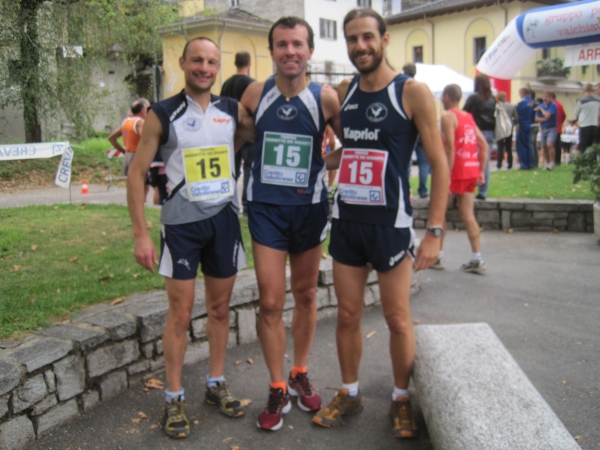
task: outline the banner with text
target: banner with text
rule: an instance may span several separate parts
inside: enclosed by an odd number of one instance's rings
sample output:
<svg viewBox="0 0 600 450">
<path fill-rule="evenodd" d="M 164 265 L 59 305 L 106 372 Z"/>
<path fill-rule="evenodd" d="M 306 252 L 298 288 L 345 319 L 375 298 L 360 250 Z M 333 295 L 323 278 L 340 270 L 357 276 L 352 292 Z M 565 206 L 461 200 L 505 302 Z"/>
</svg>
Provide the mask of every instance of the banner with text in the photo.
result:
<svg viewBox="0 0 600 450">
<path fill-rule="evenodd" d="M 62 155 L 56 175 L 55 182 L 58 186 L 69 189 L 71 176 L 71 169 L 73 157 L 73 151 L 68 142 L 52 142 L 50 143 L 14 144 L 0 146 L 0 161 L 32 159 L 44 159 Z"/>
</svg>

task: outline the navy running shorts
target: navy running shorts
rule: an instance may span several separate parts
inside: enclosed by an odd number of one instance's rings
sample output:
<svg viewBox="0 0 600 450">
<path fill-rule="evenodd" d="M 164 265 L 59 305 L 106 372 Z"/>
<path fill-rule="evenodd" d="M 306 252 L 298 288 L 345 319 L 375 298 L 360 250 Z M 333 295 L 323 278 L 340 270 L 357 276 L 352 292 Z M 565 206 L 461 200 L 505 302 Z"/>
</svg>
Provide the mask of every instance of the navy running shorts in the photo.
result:
<svg viewBox="0 0 600 450">
<path fill-rule="evenodd" d="M 248 220 L 250 232 L 253 240 L 259 244 L 279 250 L 287 251 L 291 254 L 299 254 L 318 246 L 326 239 L 328 230 L 328 223 L 329 205 L 327 200 L 316 204 L 287 206 L 256 202 L 248 202 Z"/>
<path fill-rule="evenodd" d="M 158 274 L 178 280 L 188 280 L 196 277 L 199 263 L 203 274 L 217 278 L 227 278 L 234 275 L 246 266 L 246 260 L 238 217 L 230 207 L 227 206 L 214 216 L 200 221 L 185 224 L 171 225 L 163 225 L 161 237 L 161 255 Z"/>
<path fill-rule="evenodd" d="M 408 255 L 414 260 L 413 232 L 411 228 L 397 228 L 388 226 L 337 219 L 333 218 L 329 248 L 329 253 L 335 261 L 350 266 L 361 267 L 370 263 L 377 272 L 385 272 L 394 268 Z"/>
</svg>

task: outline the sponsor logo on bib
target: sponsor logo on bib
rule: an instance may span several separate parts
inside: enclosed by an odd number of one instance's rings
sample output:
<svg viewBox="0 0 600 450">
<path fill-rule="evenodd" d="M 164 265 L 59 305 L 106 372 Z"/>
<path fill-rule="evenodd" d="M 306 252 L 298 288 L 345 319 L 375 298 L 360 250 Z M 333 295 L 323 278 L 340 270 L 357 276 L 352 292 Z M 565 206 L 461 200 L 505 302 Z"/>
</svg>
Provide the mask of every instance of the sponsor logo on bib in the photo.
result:
<svg viewBox="0 0 600 450">
<path fill-rule="evenodd" d="M 279 107 L 277 111 L 277 116 L 282 120 L 287 121 L 292 120 L 297 117 L 298 111 L 295 106 L 287 104 Z"/>
<path fill-rule="evenodd" d="M 380 122 L 384 120 L 387 116 L 388 111 L 385 105 L 377 102 L 372 104 L 367 107 L 366 114 L 367 119 L 372 122 Z"/>
</svg>

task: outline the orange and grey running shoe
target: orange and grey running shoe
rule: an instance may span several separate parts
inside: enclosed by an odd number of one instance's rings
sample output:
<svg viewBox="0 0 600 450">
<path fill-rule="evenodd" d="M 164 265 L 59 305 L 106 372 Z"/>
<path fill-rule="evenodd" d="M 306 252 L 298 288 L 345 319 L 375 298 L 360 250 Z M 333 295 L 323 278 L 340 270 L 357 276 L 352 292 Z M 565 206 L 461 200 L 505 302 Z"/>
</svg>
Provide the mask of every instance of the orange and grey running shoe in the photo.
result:
<svg viewBox="0 0 600 450">
<path fill-rule="evenodd" d="M 339 425 L 343 423 L 342 418 L 362 411 L 362 396 L 360 392 L 356 397 L 351 397 L 347 389 L 342 388 L 328 406 L 318 411 L 313 418 L 313 422 L 324 427 L 331 427 Z"/>
<path fill-rule="evenodd" d="M 395 438 L 414 438 L 418 436 L 418 429 L 416 425 L 412 411 L 412 406 L 408 397 L 399 397 L 394 401 L 392 402 L 389 413 L 392 423 L 392 433 Z"/>
</svg>

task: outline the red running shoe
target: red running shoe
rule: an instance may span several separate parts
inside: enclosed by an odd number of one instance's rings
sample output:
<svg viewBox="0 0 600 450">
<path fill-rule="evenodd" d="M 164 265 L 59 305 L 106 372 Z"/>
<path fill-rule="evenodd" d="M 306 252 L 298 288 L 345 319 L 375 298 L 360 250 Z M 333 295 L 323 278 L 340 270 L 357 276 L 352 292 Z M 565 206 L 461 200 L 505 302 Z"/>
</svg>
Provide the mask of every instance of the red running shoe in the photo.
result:
<svg viewBox="0 0 600 450">
<path fill-rule="evenodd" d="M 287 414 L 291 409 L 292 406 L 289 395 L 283 392 L 281 388 L 276 389 L 271 387 L 268 400 L 267 405 L 263 412 L 258 416 L 257 426 L 262 429 L 275 431 L 280 429 L 283 424 L 283 414 Z"/>
<path fill-rule="evenodd" d="M 319 411 L 321 404 L 321 399 L 314 389 L 311 385 L 307 375 L 307 373 L 301 373 L 299 372 L 294 379 L 291 376 L 291 372 L 288 382 L 288 391 L 290 396 L 298 397 L 298 406 L 301 410 L 309 412 Z"/>
</svg>

